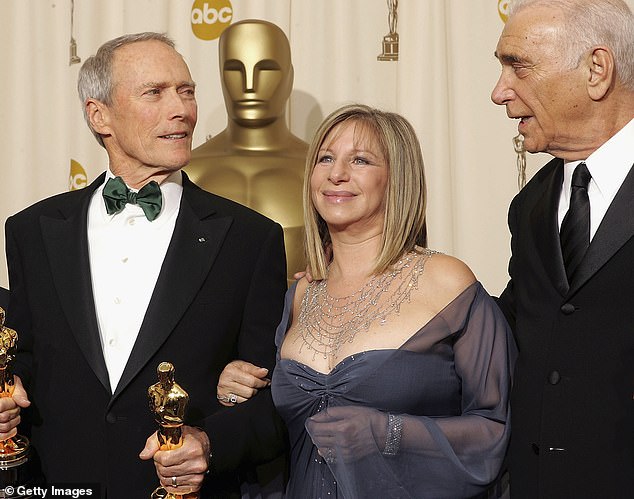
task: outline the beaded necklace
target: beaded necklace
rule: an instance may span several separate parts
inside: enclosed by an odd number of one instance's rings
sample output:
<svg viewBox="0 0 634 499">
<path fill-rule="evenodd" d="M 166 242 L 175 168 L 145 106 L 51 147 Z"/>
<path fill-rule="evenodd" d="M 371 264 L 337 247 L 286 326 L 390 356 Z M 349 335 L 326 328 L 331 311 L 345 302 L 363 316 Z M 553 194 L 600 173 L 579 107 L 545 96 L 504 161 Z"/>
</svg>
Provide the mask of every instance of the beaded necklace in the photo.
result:
<svg viewBox="0 0 634 499">
<path fill-rule="evenodd" d="M 299 335 L 303 341 L 299 352 L 305 347 L 313 351 L 313 360 L 318 353 L 325 358 L 337 359 L 340 348 L 347 342 L 351 343 L 360 331 L 367 331 L 377 319 L 380 325 L 384 325 L 391 313 L 399 314 L 402 303 L 411 299 L 411 291 L 418 288 L 418 279 L 424 269 L 425 261 L 437 252 L 425 248 L 422 252 L 412 251 L 406 254 L 395 264 L 393 269 L 372 277 L 357 291 L 347 296 L 335 298 L 328 293 L 327 280 L 315 281 L 309 284 L 303 297 L 298 319 Z M 383 296 L 393 287 L 390 296 Z"/>
</svg>

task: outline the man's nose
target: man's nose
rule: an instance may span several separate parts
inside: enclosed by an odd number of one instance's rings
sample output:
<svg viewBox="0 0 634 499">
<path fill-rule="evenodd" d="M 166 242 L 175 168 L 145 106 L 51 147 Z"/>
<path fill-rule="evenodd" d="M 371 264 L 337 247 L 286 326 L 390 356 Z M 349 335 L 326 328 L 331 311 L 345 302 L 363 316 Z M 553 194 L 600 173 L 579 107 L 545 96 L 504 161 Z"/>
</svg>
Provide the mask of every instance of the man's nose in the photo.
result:
<svg viewBox="0 0 634 499">
<path fill-rule="evenodd" d="M 505 105 L 513 96 L 513 92 L 507 83 L 505 75 L 503 71 L 492 91 L 491 96 L 491 100 L 496 104 L 501 105 Z"/>
</svg>

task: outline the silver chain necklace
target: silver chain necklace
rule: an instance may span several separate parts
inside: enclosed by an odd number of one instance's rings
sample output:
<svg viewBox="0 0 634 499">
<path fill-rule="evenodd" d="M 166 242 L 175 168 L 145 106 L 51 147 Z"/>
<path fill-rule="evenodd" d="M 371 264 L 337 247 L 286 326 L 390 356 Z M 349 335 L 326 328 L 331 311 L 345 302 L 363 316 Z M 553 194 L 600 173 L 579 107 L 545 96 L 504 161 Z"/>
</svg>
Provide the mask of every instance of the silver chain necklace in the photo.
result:
<svg viewBox="0 0 634 499">
<path fill-rule="evenodd" d="M 357 291 L 347 296 L 336 298 L 329 294 L 327 288 L 327 279 L 310 283 L 303 297 L 298 321 L 299 325 L 299 336 L 303 341 L 299 352 L 305 347 L 313 351 L 313 360 L 318 353 L 324 358 L 337 359 L 340 348 L 347 342 L 351 343 L 360 331 L 367 331 L 376 320 L 380 320 L 380 325 L 384 325 L 389 315 L 393 313 L 399 314 L 402 303 L 410 300 L 412 290 L 417 289 L 419 276 L 423 273 L 425 263 L 436 251 L 425 249 L 421 252 L 412 251 L 403 256 L 395 265 L 393 269 L 372 277 Z M 385 297 L 391 286 L 393 289 L 390 295 Z"/>
</svg>

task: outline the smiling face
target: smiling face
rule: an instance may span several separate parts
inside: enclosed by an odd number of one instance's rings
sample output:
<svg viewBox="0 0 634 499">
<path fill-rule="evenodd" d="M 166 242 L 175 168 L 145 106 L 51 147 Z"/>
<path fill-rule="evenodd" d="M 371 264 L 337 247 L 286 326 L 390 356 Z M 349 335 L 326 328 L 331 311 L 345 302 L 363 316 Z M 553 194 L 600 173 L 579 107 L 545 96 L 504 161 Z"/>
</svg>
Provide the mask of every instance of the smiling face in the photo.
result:
<svg viewBox="0 0 634 499">
<path fill-rule="evenodd" d="M 197 120 L 197 107 L 194 90 L 195 86 L 185 62 L 173 48 L 157 40 L 147 40 L 128 44 L 117 49 L 114 55 L 112 70 L 113 87 L 112 102 L 109 106 L 97 101 L 91 104 L 93 127 L 104 136 L 104 143 L 109 155 L 111 171 L 116 174 L 134 172 L 133 176 L 146 177 L 158 174 L 166 175 L 183 167 L 189 162 L 191 155 L 192 134 Z"/>
<path fill-rule="evenodd" d="M 379 234 L 383 231 L 385 216 L 385 204 L 388 181 L 388 165 L 383 153 L 379 150 L 374 133 L 361 123 L 346 121 L 334 127 L 325 138 L 318 152 L 317 161 L 313 168 L 310 179 L 311 198 L 316 210 L 327 224 L 331 233 L 346 230 L 352 230 L 356 233 L 363 233 L 369 237 Z"/>
<path fill-rule="evenodd" d="M 545 152 L 567 159 L 574 159 L 576 143 L 587 126 L 591 105 L 586 86 L 590 73 L 583 59 L 576 69 L 565 69 L 561 67 L 560 47 L 558 33 L 565 28 L 562 12 L 552 8 L 539 6 L 522 10 L 509 19 L 500 37 L 495 54 L 502 66 L 501 75 L 491 95 L 492 100 L 499 105 L 505 105 L 508 117 L 519 120 L 518 131 L 525 137 L 524 146 L 530 152 Z"/>
<path fill-rule="evenodd" d="M 259 127 L 266 126 L 284 115 L 286 104 L 292 90 L 293 73 L 288 40 L 282 31 L 275 25 L 259 21 L 249 21 L 235 24 L 225 30 L 221 38 L 219 46 L 223 93 L 228 114 L 231 119 L 246 127 Z"/>
</svg>

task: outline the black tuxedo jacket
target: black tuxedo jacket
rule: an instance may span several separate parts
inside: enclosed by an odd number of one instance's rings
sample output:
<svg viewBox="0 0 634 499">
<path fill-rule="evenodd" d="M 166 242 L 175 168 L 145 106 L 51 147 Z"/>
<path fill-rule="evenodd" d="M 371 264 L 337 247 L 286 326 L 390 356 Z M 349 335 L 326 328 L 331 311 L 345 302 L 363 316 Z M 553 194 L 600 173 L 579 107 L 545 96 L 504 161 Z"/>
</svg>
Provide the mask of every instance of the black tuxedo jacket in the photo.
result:
<svg viewBox="0 0 634 499">
<path fill-rule="evenodd" d="M 509 224 L 512 235 L 512 255 L 509 268 L 511 279 L 499 302 L 514 330 L 519 349 L 511 401 L 511 417 L 510 472 L 512 497 L 539 498 L 628 498 L 634 489 L 634 169 L 630 171 L 608 210 L 570 284 L 566 280 L 558 235 L 557 212 L 563 173 L 563 162 L 555 158 L 545 166 L 513 200 L 509 213 Z"/>
<path fill-rule="evenodd" d="M 203 428 L 210 438 L 216 474 L 208 477 L 204 497 L 221 496 L 236 487 L 239 479 L 234 472 L 244 464 L 262 462 L 277 456 L 283 449 L 283 426 L 275 412 L 268 389 L 250 401 L 228 409 L 218 404 L 215 394 L 218 377 L 225 364 L 236 357 L 273 370 L 275 358 L 274 333 L 281 314 L 287 279 L 281 226 L 249 209 L 199 189 L 183 173 L 183 195 L 175 229 L 139 334 L 117 388 L 110 386 L 101 346 L 91 286 L 87 233 L 87 209 L 94 190 L 105 181 L 103 175 L 85 189 L 58 195 L 40 202 L 6 220 L 6 244 L 11 292 L 11 306 L 7 322 L 19 333 L 19 349 L 13 370 L 23 378 L 32 404 L 23 424 L 40 456 L 47 481 L 55 483 L 98 483 L 110 499 L 145 498 L 158 484 L 153 462 L 137 458 L 147 438 L 156 428 L 147 397 L 147 387 L 157 382 L 156 366 L 165 360 L 175 364 L 177 382 L 189 392 L 190 400 L 185 423 Z"/>
<path fill-rule="evenodd" d="M 5 311 L 6 312 L 8 308 L 10 292 L 7 289 L 0 287 L 0 307 L 2 307 Z"/>
</svg>

